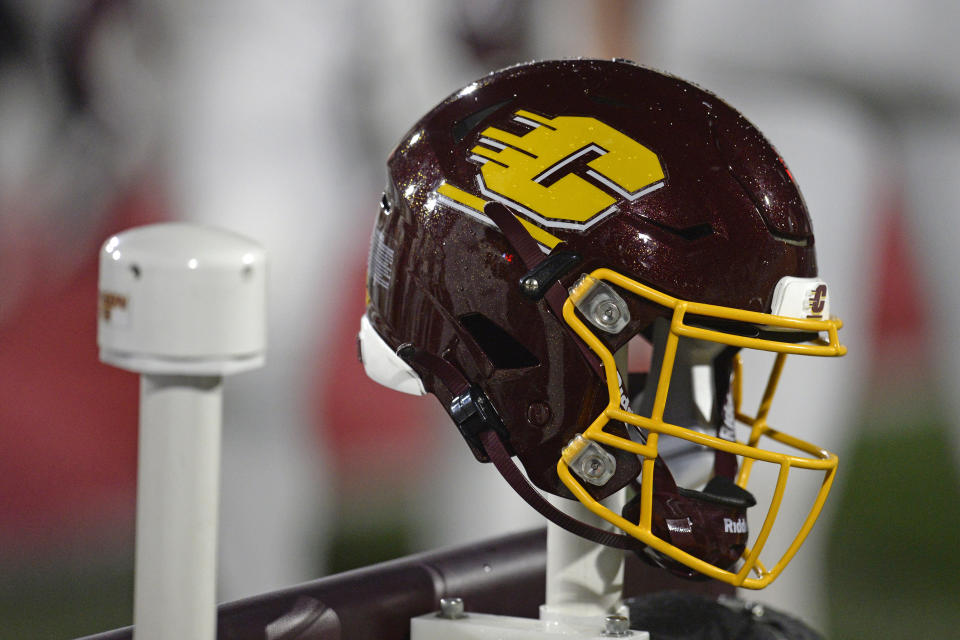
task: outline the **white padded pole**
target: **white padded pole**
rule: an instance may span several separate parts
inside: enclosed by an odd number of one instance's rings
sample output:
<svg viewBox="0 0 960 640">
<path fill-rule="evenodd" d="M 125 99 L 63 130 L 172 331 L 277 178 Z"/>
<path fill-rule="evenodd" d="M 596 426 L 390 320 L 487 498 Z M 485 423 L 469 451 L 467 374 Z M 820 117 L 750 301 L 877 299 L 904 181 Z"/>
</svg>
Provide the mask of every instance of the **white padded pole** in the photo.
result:
<svg viewBox="0 0 960 640">
<path fill-rule="evenodd" d="M 222 412 L 222 377 L 215 376 L 142 375 L 141 380 L 139 463 L 137 500 L 134 632 L 135 640 L 214 640 L 216 633 L 216 551 Z"/>
<path fill-rule="evenodd" d="M 599 622 L 608 614 L 617 613 L 622 598 L 624 551 L 601 545 L 566 531 L 551 522 L 547 523 L 546 603 L 541 607 L 540 616 L 543 621 L 559 627 L 587 618 L 596 618 Z M 612 530 L 612 526 L 595 515 L 579 502 L 551 496 L 550 500 L 556 506 L 573 517 L 598 527 Z M 615 513 L 620 513 L 625 503 L 625 493 L 621 491 L 602 502 Z M 614 355 L 626 385 L 627 349 L 623 348 Z"/>
<path fill-rule="evenodd" d="M 541 618 L 548 616 L 559 621 L 567 617 L 602 617 L 615 611 L 622 597 L 624 551 L 601 545 L 570 533 L 552 523 L 548 523 L 547 536 L 546 603 L 541 612 Z M 576 518 L 597 526 L 610 527 L 579 503 L 559 498 L 550 498 L 554 505 Z M 624 501 L 618 493 L 603 504 L 619 513 Z"/>
</svg>

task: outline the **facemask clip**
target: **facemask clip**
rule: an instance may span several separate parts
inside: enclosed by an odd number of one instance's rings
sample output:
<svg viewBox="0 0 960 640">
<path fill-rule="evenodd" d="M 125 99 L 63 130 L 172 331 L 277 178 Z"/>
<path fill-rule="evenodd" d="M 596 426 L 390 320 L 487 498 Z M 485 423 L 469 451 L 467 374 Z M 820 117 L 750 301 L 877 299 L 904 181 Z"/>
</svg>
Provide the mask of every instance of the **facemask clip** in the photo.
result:
<svg viewBox="0 0 960 640">
<path fill-rule="evenodd" d="M 602 486 L 606 484 L 616 471 L 616 461 L 613 455 L 606 451 L 596 442 L 589 440 L 578 434 L 574 437 L 563 451 L 563 457 L 572 471 L 584 481 L 595 486 Z"/>
<path fill-rule="evenodd" d="M 486 455 L 480 439 L 480 434 L 490 429 L 494 430 L 504 442 L 508 441 L 509 435 L 492 405 L 483 392 L 476 385 L 471 387 L 451 400 L 450 413 L 458 429 L 473 451 Z"/>
<path fill-rule="evenodd" d="M 618 333 L 630 322 L 630 314 L 625 300 L 608 284 L 593 277 L 588 274 L 583 274 L 578 280 L 574 286 L 569 289 L 569 294 L 575 306 L 592 325 L 605 332 L 612 334 Z"/>
</svg>

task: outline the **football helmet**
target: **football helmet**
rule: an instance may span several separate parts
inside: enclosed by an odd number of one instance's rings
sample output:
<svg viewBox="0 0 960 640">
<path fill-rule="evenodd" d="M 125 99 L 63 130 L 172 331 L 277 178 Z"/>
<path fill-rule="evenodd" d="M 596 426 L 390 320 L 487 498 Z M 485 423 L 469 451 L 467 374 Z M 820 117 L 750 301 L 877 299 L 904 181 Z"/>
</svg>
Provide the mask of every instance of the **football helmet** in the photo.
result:
<svg viewBox="0 0 960 640">
<path fill-rule="evenodd" d="M 819 514 L 834 477 L 838 457 L 824 449 L 770 427 L 766 419 L 786 354 L 838 356 L 846 352 L 837 337 L 841 322 L 830 315 L 828 287 L 817 275 L 812 228 L 803 199 L 784 161 L 755 127 L 718 97 L 680 79 L 625 62 L 578 59 L 529 63 L 493 73 L 451 95 L 415 124 L 388 158 L 388 181 L 370 243 L 366 309 L 359 336 L 361 358 L 371 378 L 407 393 L 432 393 L 442 402 L 479 461 L 492 461 L 522 497 L 554 522 L 598 542 L 632 550 L 682 576 L 706 575 L 737 586 L 760 589 L 772 581 L 794 555 Z M 788 477 L 792 470 L 822 474 L 822 482 L 796 539 L 774 563 L 760 556 L 783 501 Z M 749 416 L 740 406 L 740 350 L 773 351 L 776 359 L 758 412 Z M 758 531 L 750 538 L 746 514 L 760 511 L 748 482 L 756 462 L 777 469 L 771 499 Z M 550 506 L 526 480 L 544 492 L 577 500 L 619 531 L 614 534 L 588 525 Z M 696 366 L 708 372 L 709 404 L 698 409 L 691 374 Z M 639 343 L 651 344 L 650 362 L 635 373 L 623 355 Z M 619 514 L 601 502 L 620 490 L 632 496 Z M 748 427 L 738 441 L 734 424 Z M 519 458 L 527 478 L 512 463 Z"/>
</svg>

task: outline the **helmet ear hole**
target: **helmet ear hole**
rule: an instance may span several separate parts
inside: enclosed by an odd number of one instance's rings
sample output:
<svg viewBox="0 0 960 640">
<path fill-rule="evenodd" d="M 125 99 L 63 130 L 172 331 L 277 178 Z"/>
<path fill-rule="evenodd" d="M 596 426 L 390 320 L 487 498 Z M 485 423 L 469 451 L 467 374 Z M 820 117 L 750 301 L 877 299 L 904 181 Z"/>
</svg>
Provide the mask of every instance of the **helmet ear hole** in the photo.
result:
<svg viewBox="0 0 960 640">
<path fill-rule="evenodd" d="M 470 335 L 496 369 L 518 369 L 538 366 L 541 362 L 528 349 L 505 330 L 487 317 L 478 313 L 472 313 L 460 317 L 459 321 L 461 325 Z"/>
</svg>

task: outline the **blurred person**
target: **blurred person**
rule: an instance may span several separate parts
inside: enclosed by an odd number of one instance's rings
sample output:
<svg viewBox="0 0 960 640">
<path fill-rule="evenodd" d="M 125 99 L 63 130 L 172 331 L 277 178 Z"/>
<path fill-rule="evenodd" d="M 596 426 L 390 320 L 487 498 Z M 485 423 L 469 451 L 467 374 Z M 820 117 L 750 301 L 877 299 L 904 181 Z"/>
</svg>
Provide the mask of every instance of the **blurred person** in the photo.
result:
<svg viewBox="0 0 960 640">
<path fill-rule="evenodd" d="M 355 356 L 355 319 L 361 306 L 369 227 L 383 184 L 385 158 L 413 117 L 473 76 L 531 57 L 532 3 L 497 0 L 391 2 L 386 0 L 282 4 L 253 1 L 193 5 L 172 0 L 158 3 L 167 35 L 169 86 L 165 155 L 172 212 L 177 218 L 230 228 L 264 242 L 270 257 L 270 352 L 264 374 L 233 379 L 226 391 L 220 553 L 220 599 L 230 599 L 305 580 L 325 570 L 340 570 L 417 550 L 467 542 L 543 523 L 499 478 L 469 461 L 456 433 L 433 410 L 417 407 L 367 381 Z M 579 48 L 572 42 L 565 52 L 573 56 Z M 477 496 L 491 503 L 481 508 Z"/>
<path fill-rule="evenodd" d="M 129 622 L 136 453 L 136 377 L 98 363 L 96 341 L 97 255 L 102 239 L 125 227 L 162 220 L 165 214 L 155 183 L 155 76 L 150 57 L 152 43 L 129 2 L 63 2 L 49 1 L 30 3 L 0 2 L 0 274 L 0 470 L 0 617 L 3 637 L 65 637 Z"/>
<path fill-rule="evenodd" d="M 311 388 L 316 366 L 315 355 L 331 348 L 330 328 L 348 295 L 341 266 L 351 245 L 362 242 L 351 222 L 361 177 L 356 170 L 358 149 L 342 132 L 345 51 L 356 34 L 343 28 L 348 2 L 271 2 L 251 0 L 197 4 L 172 0 L 157 3 L 168 33 L 168 105 L 164 159 L 172 212 L 181 220 L 230 229 L 263 243 L 268 253 L 268 357 L 264 370 L 232 380 L 225 390 L 218 600 L 229 600 L 287 586 L 317 576 L 322 570 L 324 541 L 331 496 L 330 451 L 311 429 Z"/>
</svg>

